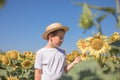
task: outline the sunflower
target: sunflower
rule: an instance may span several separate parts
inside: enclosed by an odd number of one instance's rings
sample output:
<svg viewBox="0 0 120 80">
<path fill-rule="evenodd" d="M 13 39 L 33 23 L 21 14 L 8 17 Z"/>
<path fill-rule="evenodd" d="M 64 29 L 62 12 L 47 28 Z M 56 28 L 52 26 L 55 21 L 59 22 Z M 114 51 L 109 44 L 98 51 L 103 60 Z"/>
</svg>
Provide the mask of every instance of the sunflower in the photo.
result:
<svg viewBox="0 0 120 80">
<path fill-rule="evenodd" d="M 32 61 L 28 60 L 24 60 L 21 64 L 23 68 L 27 69 L 31 67 L 33 65 Z"/>
<path fill-rule="evenodd" d="M 86 53 L 87 49 L 88 51 L 89 42 L 87 42 L 84 40 L 80 39 L 77 43 L 77 46 L 78 48 L 82 53 Z"/>
<path fill-rule="evenodd" d="M 0 53 L 0 58 L 1 60 L 2 56 Z"/>
<path fill-rule="evenodd" d="M 33 55 L 32 52 L 28 51 L 26 51 L 22 53 L 24 54 L 22 55 L 26 56 L 30 56 L 31 57 Z"/>
<path fill-rule="evenodd" d="M 18 59 L 20 61 L 24 60 L 24 58 L 22 54 L 19 54 Z"/>
<path fill-rule="evenodd" d="M 66 55 L 66 60 L 68 64 L 72 62 L 73 62 L 76 57 L 80 56 L 80 53 L 76 50 L 72 50 L 71 53 L 67 54 Z"/>
<path fill-rule="evenodd" d="M 34 54 L 31 56 L 33 60 L 35 59 L 36 55 Z"/>
<path fill-rule="evenodd" d="M 104 36 L 99 33 L 98 34 L 92 37 L 89 37 L 85 39 L 89 42 L 90 42 L 90 43 L 89 49 L 90 55 L 95 55 L 93 56 L 98 57 L 101 55 L 99 54 L 105 53 L 112 48 L 110 46 L 108 43 L 108 40 L 106 36 Z"/>
<path fill-rule="evenodd" d="M 7 77 L 7 80 L 20 80 L 16 77 L 15 77 L 9 76 L 11 77 Z"/>
<path fill-rule="evenodd" d="M 76 50 L 74 50 L 70 53 L 75 57 L 81 56 L 80 55 L 80 53 Z"/>
<path fill-rule="evenodd" d="M 119 40 L 120 40 L 120 36 L 118 32 L 114 32 L 113 35 L 111 35 L 109 39 L 111 41 L 109 42 L 113 42 Z"/>
<path fill-rule="evenodd" d="M 72 54 L 67 55 L 67 58 L 66 58 L 69 62 L 73 62 L 75 58 L 76 57 Z"/>
<path fill-rule="evenodd" d="M 11 59 L 18 59 L 19 53 L 17 50 L 12 50 L 7 52 L 7 56 Z"/>
<path fill-rule="evenodd" d="M 26 51 L 24 51 L 23 54 L 24 56 L 28 56 L 28 52 Z"/>
<path fill-rule="evenodd" d="M 29 56 L 32 57 L 33 53 L 32 52 L 28 52 Z"/>
<path fill-rule="evenodd" d="M 24 53 L 23 51 L 23 56 L 27 59 L 32 59 L 33 55 L 33 53 L 29 51 L 25 51 Z"/>
<path fill-rule="evenodd" d="M 82 61 L 88 60 L 87 59 L 87 55 L 88 54 L 84 53 L 80 56 Z"/>
<path fill-rule="evenodd" d="M 2 64 L 6 65 L 10 65 L 10 61 L 8 57 L 6 55 L 2 55 L 1 59 L 2 63 Z"/>
<path fill-rule="evenodd" d="M 71 62 L 69 60 L 69 55 L 71 54 L 66 54 L 66 61 L 69 65 Z"/>
</svg>

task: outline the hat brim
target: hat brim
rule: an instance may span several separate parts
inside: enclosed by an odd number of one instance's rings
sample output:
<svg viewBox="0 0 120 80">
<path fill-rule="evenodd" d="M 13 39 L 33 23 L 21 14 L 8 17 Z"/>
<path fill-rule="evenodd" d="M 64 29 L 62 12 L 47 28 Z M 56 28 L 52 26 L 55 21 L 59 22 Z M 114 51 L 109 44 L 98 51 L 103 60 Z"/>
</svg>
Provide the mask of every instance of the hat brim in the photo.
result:
<svg viewBox="0 0 120 80">
<path fill-rule="evenodd" d="M 59 26 L 61 27 L 54 28 L 47 31 L 43 33 L 42 38 L 43 36 L 43 39 L 47 40 L 47 38 L 48 34 L 56 30 L 62 29 L 65 30 L 66 33 L 69 29 L 67 26 Z"/>
</svg>

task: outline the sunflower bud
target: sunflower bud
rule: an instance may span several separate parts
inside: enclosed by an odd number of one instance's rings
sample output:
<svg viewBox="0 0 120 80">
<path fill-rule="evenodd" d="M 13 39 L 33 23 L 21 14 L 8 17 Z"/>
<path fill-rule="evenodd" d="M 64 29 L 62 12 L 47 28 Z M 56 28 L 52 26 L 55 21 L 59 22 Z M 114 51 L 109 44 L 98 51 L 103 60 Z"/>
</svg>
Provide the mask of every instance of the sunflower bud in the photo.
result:
<svg viewBox="0 0 120 80">
<path fill-rule="evenodd" d="M 90 10 L 88 5 L 84 3 L 83 8 L 83 12 L 81 16 L 79 26 L 85 29 L 89 29 L 93 24 L 92 12 Z"/>
<path fill-rule="evenodd" d="M 80 24 L 79 22 L 80 27 L 82 27 L 84 29 L 89 29 L 93 24 L 92 18 L 89 18 L 91 17 L 85 14 L 82 14 L 80 20 Z"/>
</svg>

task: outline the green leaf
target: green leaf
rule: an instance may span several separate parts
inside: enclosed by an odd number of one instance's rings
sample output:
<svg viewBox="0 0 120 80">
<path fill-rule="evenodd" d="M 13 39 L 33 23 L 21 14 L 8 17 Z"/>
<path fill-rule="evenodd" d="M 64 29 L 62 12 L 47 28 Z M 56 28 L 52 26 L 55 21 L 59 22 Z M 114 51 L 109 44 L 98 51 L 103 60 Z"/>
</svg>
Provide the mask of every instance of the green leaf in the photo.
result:
<svg viewBox="0 0 120 80">
<path fill-rule="evenodd" d="M 89 4 L 84 3 L 83 6 L 83 13 L 87 15 L 88 16 L 92 16 L 92 13 L 88 5 Z"/>
<path fill-rule="evenodd" d="M 83 5 L 83 12 L 80 18 L 79 26 L 83 28 L 83 29 L 87 29 L 91 28 L 91 27 L 93 24 L 93 19 L 91 10 L 90 10 L 88 5 L 85 3 Z"/>
<path fill-rule="evenodd" d="M 110 44 L 113 48 L 117 48 L 120 49 L 120 40 L 118 40 Z"/>
<path fill-rule="evenodd" d="M 108 16 L 108 12 L 107 14 L 105 14 L 97 18 L 97 22 L 99 23 Z"/>
<path fill-rule="evenodd" d="M 88 29 L 92 27 L 93 23 L 92 19 L 88 16 L 84 14 L 82 14 L 80 19 L 79 26 L 83 28 L 84 29 Z"/>
<path fill-rule="evenodd" d="M 0 76 L 8 77 L 7 76 L 7 71 L 5 70 L 0 69 Z"/>
<path fill-rule="evenodd" d="M 98 7 L 95 9 L 105 11 L 110 13 L 115 14 L 115 9 L 111 7 Z"/>
<path fill-rule="evenodd" d="M 119 49 L 111 47 L 113 48 L 110 50 L 110 54 L 113 55 L 115 55 L 119 53 L 120 52 Z"/>
<path fill-rule="evenodd" d="M 13 66 L 7 66 L 6 69 L 10 74 L 13 70 Z"/>
<path fill-rule="evenodd" d="M 108 12 L 115 15 L 115 11 L 117 11 L 112 7 L 102 7 L 89 5 L 87 4 L 89 7 L 89 8 L 99 10 L 103 11 Z M 74 3 L 79 6 L 84 6 L 84 3 L 76 2 Z"/>
<path fill-rule="evenodd" d="M 117 24 L 118 28 L 120 28 L 120 22 L 119 20 Z"/>
<path fill-rule="evenodd" d="M 6 1 L 7 0 L 0 0 L 0 7 L 1 9 L 4 5 Z"/>
</svg>

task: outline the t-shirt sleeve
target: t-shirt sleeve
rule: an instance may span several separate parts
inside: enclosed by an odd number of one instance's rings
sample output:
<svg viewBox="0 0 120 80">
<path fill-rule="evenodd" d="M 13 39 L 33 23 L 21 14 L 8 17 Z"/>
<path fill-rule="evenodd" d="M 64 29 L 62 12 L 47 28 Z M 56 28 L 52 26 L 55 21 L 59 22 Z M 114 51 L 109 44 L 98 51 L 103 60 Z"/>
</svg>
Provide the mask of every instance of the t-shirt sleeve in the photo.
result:
<svg viewBox="0 0 120 80">
<path fill-rule="evenodd" d="M 35 63 L 34 64 L 34 68 L 42 69 L 42 52 L 38 51 L 36 53 Z"/>
</svg>

